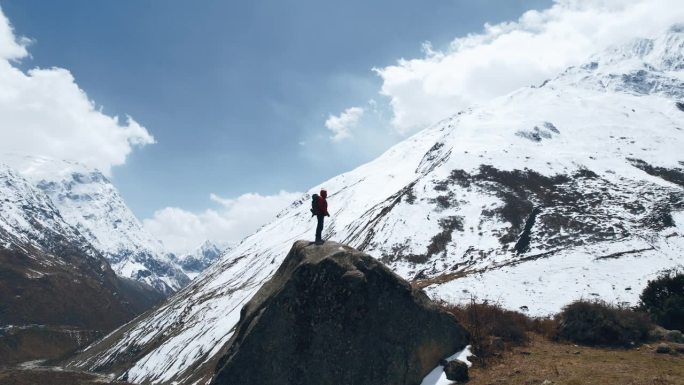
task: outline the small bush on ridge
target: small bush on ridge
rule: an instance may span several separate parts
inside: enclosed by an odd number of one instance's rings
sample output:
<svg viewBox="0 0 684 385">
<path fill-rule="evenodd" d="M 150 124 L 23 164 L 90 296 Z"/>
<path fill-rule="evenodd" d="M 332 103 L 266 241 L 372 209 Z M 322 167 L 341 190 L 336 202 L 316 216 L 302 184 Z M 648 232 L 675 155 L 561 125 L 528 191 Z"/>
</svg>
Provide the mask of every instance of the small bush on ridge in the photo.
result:
<svg viewBox="0 0 684 385">
<path fill-rule="evenodd" d="M 578 300 L 564 307 L 557 317 L 558 321 L 558 338 L 590 346 L 615 346 L 628 347 L 646 341 L 653 326 L 645 313 L 637 312 L 631 309 L 614 306 L 601 301 L 592 301 Z"/>
</svg>

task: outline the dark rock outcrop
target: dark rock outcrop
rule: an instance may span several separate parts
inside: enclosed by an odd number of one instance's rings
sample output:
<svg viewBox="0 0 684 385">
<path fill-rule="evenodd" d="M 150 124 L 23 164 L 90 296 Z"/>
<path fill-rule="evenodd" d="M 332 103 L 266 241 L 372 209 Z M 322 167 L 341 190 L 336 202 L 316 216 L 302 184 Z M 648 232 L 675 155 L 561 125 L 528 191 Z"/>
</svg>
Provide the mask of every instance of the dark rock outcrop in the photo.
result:
<svg viewBox="0 0 684 385">
<path fill-rule="evenodd" d="M 417 385 L 442 359 L 466 347 L 468 334 L 454 318 L 434 305 L 427 296 L 371 257 L 346 246 L 331 241 L 319 246 L 306 241 L 297 241 L 272 279 L 265 283 L 243 309 L 234 334 L 218 364 L 212 384 L 248 385 L 291 384 Z"/>
<path fill-rule="evenodd" d="M 461 361 L 453 360 L 448 362 L 444 367 L 444 371 L 447 379 L 459 383 L 464 383 L 469 380 L 468 369 L 467 364 Z"/>
</svg>

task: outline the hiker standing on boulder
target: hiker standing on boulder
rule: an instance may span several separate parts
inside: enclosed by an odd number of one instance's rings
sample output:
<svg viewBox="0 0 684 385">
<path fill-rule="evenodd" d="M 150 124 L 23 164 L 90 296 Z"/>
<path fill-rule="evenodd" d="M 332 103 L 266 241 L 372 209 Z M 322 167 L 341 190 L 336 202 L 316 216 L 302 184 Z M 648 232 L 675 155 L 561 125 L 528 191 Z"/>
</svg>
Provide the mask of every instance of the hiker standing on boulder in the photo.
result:
<svg viewBox="0 0 684 385">
<path fill-rule="evenodd" d="M 330 216 L 327 209 L 327 192 L 324 188 L 320 190 L 320 195 L 316 194 L 313 194 L 312 199 L 312 209 L 311 207 L 312 216 L 317 216 L 317 224 L 315 238 L 315 243 L 319 244 L 323 243 L 322 237 L 322 233 L 324 222 L 324 216 Z"/>
</svg>

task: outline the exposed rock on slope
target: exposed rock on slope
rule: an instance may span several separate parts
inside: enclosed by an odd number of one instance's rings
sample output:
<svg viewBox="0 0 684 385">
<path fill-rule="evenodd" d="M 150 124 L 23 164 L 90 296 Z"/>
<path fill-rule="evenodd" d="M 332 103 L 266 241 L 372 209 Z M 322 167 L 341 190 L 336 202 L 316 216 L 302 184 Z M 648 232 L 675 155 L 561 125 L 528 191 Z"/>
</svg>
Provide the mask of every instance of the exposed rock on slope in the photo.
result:
<svg viewBox="0 0 684 385">
<path fill-rule="evenodd" d="M 252 384 L 299 384 L 416 385 L 443 359 L 465 347 L 468 339 L 467 334 L 454 318 L 431 303 L 427 296 L 368 255 L 334 242 L 319 246 L 307 241 L 297 241 L 273 277 L 263 285 L 242 310 L 240 319 L 225 355 L 221 358 L 213 384 L 247 385 Z"/>
</svg>

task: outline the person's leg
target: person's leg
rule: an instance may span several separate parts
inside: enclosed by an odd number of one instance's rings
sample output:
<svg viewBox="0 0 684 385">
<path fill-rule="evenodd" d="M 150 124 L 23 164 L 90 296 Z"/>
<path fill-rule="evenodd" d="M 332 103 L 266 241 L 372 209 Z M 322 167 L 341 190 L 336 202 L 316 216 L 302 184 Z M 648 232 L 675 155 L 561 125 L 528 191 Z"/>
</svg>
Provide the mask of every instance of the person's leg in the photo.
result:
<svg viewBox="0 0 684 385">
<path fill-rule="evenodd" d="M 318 215 L 317 218 L 316 237 L 316 242 L 318 242 L 322 241 L 322 232 L 324 221 L 324 216 L 322 215 Z"/>
</svg>

